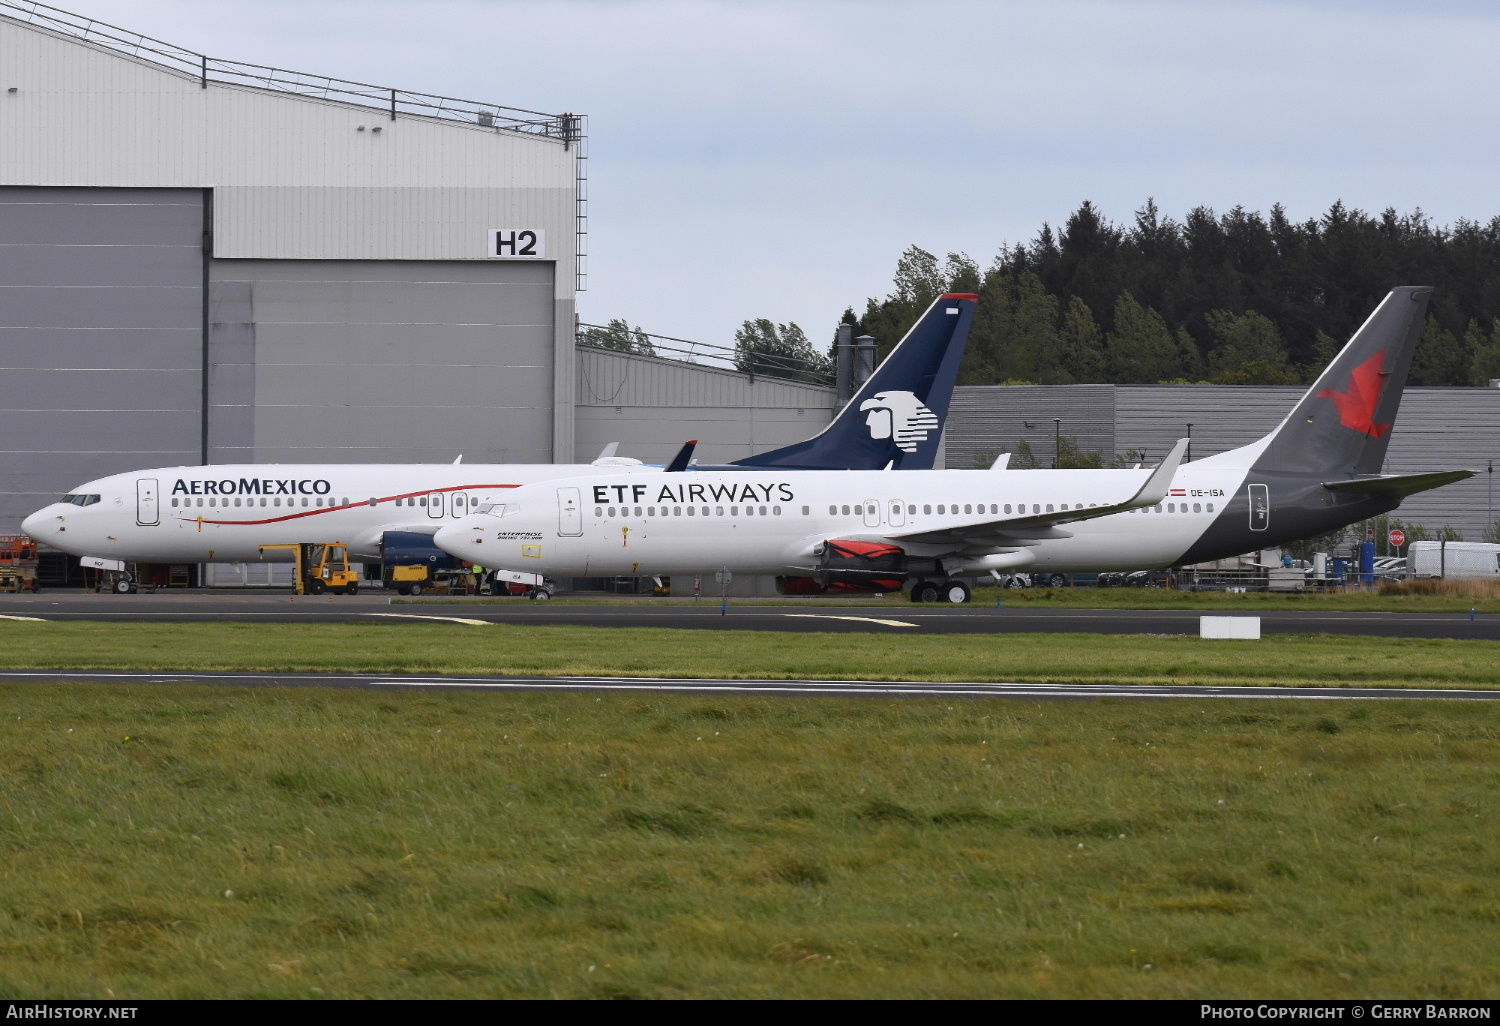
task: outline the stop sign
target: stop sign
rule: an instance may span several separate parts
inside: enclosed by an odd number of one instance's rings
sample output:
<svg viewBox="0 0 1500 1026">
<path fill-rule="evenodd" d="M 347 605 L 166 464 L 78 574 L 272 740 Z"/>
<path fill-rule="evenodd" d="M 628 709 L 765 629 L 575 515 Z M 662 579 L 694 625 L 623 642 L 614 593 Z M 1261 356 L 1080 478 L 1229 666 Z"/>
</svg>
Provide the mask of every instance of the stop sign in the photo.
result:
<svg viewBox="0 0 1500 1026">
<path fill-rule="evenodd" d="M 1403 531 L 1399 529 L 1392 529 L 1389 534 L 1389 540 L 1391 545 L 1398 548 L 1405 544 L 1406 537 Z"/>
</svg>

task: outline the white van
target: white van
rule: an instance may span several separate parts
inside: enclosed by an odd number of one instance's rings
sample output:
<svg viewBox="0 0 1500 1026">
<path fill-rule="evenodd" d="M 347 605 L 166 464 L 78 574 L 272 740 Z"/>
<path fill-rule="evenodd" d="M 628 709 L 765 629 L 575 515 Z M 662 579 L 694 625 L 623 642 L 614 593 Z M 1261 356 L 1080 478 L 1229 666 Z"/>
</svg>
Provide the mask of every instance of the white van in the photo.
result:
<svg viewBox="0 0 1500 1026">
<path fill-rule="evenodd" d="M 1449 541 L 1413 541 L 1408 547 L 1408 564 L 1410 577 L 1469 579 L 1500 576 L 1500 545 L 1489 543 Z"/>
</svg>

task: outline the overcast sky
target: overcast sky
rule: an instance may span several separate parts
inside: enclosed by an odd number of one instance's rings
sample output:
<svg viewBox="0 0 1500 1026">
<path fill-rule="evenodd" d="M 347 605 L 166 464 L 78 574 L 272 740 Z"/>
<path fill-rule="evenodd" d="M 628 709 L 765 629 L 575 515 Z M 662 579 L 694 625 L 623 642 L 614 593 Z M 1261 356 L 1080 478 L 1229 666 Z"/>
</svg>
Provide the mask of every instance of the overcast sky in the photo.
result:
<svg viewBox="0 0 1500 1026">
<path fill-rule="evenodd" d="M 1316 217 L 1337 199 L 1368 210 L 1423 208 L 1440 223 L 1499 214 L 1500 5 L 1476 0 L 1381 0 L 894 2 L 803 0 L 799 2 L 511 2 L 507 0 L 53 0 L 68 9 L 216 56 L 545 111 L 590 115 L 590 279 L 579 305 L 585 321 L 620 316 L 653 332 L 726 343 L 745 318 L 797 321 L 821 347 L 845 307 L 888 292 L 896 258 L 912 242 L 940 254 L 961 249 L 986 264 L 1002 244 L 1028 240 L 1045 220 L 1057 224 L 1086 197 L 1120 221 L 1151 196 L 1175 218 L 1197 204 L 1264 210 L 1281 200 L 1295 218 Z"/>
</svg>

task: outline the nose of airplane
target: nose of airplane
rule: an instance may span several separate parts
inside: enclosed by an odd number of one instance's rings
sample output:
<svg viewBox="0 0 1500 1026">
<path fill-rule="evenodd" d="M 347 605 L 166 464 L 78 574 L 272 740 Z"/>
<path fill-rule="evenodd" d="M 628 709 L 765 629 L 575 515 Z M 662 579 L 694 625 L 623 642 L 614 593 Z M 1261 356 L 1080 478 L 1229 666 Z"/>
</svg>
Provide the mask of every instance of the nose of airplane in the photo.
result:
<svg viewBox="0 0 1500 1026">
<path fill-rule="evenodd" d="M 465 558 L 459 550 L 462 546 L 461 543 L 473 537 L 474 533 L 470 527 L 461 522 L 440 527 L 433 537 L 434 544 L 441 549 L 455 555 Z"/>
<path fill-rule="evenodd" d="M 35 536 L 44 526 L 46 518 L 43 511 L 37 511 L 27 517 L 23 520 L 21 525 L 23 534 L 30 536 Z"/>
</svg>

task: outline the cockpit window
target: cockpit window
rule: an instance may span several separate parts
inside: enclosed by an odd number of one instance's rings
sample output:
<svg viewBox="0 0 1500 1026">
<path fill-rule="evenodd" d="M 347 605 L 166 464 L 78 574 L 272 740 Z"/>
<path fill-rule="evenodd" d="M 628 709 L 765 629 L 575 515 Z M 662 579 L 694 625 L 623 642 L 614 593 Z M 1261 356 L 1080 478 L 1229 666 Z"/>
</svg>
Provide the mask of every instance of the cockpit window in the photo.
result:
<svg viewBox="0 0 1500 1026">
<path fill-rule="evenodd" d="M 62 497 L 59 501 L 79 506 L 88 506 L 101 502 L 101 495 L 97 494 L 70 494 Z"/>
<path fill-rule="evenodd" d="M 496 517 L 503 517 L 519 513 L 519 505 L 515 503 L 489 503 L 479 506 L 477 513 L 486 514 Z"/>
</svg>

